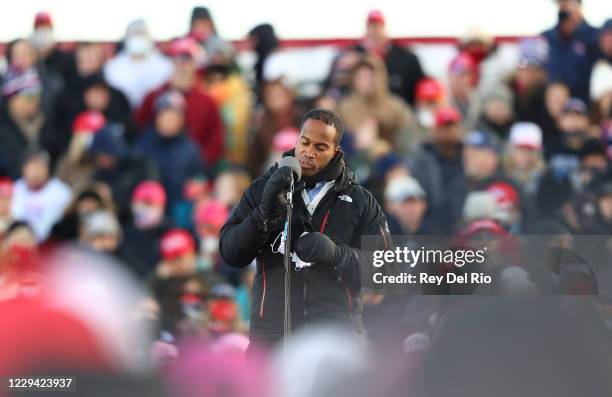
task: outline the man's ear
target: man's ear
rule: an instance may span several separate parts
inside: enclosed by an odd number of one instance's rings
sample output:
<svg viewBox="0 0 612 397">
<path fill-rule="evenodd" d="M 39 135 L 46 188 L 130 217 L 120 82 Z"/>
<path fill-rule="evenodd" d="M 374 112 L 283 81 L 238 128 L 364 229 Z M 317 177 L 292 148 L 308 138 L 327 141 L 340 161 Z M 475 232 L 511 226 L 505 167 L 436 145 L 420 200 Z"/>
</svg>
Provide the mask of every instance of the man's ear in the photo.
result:
<svg viewBox="0 0 612 397">
<path fill-rule="evenodd" d="M 340 149 L 340 146 L 336 146 L 334 149 L 334 156 L 337 154 Z"/>
</svg>

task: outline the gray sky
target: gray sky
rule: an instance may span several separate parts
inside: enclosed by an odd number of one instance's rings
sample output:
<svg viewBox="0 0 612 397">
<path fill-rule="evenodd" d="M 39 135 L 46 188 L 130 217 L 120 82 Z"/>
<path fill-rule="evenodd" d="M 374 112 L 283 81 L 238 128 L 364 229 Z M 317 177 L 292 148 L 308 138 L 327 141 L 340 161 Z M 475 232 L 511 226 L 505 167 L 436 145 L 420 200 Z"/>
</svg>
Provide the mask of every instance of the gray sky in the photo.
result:
<svg viewBox="0 0 612 397">
<path fill-rule="evenodd" d="M 56 37 L 60 40 L 90 39 L 95 40 L 116 40 L 121 38 L 128 22 L 142 16 L 148 23 L 156 39 L 167 39 L 184 33 L 187 28 L 191 8 L 196 5 L 205 5 L 210 8 L 222 35 L 230 39 L 240 39 L 257 23 L 272 22 L 281 38 L 359 37 L 363 31 L 363 22 L 369 9 L 380 8 L 386 16 L 388 29 L 392 36 L 457 36 L 477 25 L 493 35 L 530 35 L 535 34 L 552 25 L 556 19 L 556 6 L 553 0 L 381 0 L 377 1 L 367 0 L 210 0 L 204 1 L 176 0 L 21 0 L 12 4 L 10 12 L 0 12 L 0 41 L 5 41 L 29 34 L 35 12 L 41 10 L 49 11 L 54 19 Z M 607 18 L 612 17 L 612 2 L 608 0 L 583 0 L 583 8 L 587 18 L 592 24 L 599 25 Z"/>
</svg>

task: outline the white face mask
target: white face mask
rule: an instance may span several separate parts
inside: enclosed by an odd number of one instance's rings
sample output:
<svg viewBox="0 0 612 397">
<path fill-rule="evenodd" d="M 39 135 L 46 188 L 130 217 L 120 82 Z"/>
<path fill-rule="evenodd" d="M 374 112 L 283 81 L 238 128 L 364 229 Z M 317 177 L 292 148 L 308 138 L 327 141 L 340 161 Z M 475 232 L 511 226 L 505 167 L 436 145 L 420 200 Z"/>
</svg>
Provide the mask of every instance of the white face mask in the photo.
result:
<svg viewBox="0 0 612 397">
<path fill-rule="evenodd" d="M 153 48 L 153 42 L 148 38 L 144 36 L 140 35 L 136 35 L 130 37 L 126 39 L 125 46 L 127 52 L 131 55 L 138 56 L 142 56 L 150 53 Z"/>
<path fill-rule="evenodd" d="M 51 46 L 54 42 L 53 33 L 51 29 L 47 28 L 41 28 L 36 29 L 33 35 L 31 40 L 34 47 L 38 50 L 42 50 Z"/>
<path fill-rule="evenodd" d="M 140 229 L 147 229 L 152 228 L 160 224 L 163 219 L 163 208 L 144 205 L 134 204 L 132 207 L 133 219 L 135 226 Z"/>
<path fill-rule="evenodd" d="M 417 120 L 420 125 L 426 128 L 432 128 L 434 125 L 435 119 L 434 114 L 431 110 L 427 109 L 421 109 L 417 111 Z"/>
<path fill-rule="evenodd" d="M 213 254 L 218 252 L 219 248 L 219 238 L 217 237 L 212 236 L 210 237 L 205 237 L 202 241 L 202 250 L 204 254 Z"/>
</svg>

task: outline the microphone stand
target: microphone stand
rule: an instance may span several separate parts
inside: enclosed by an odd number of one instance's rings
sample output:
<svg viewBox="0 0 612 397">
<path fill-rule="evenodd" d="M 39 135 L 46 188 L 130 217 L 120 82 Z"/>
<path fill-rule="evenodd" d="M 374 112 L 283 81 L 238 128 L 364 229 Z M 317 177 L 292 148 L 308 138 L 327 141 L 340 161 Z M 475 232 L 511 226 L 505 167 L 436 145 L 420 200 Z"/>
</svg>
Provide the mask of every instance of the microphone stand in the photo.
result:
<svg viewBox="0 0 612 397">
<path fill-rule="evenodd" d="M 284 243 L 284 266 L 285 270 L 284 285 L 284 327 L 283 350 L 286 351 L 291 338 L 291 301 L 290 297 L 291 281 L 291 246 L 290 248 L 293 202 L 294 184 L 293 173 L 292 176 L 290 186 L 286 196 L 287 200 L 287 216 L 283 234 L 285 242 Z"/>
</svg>

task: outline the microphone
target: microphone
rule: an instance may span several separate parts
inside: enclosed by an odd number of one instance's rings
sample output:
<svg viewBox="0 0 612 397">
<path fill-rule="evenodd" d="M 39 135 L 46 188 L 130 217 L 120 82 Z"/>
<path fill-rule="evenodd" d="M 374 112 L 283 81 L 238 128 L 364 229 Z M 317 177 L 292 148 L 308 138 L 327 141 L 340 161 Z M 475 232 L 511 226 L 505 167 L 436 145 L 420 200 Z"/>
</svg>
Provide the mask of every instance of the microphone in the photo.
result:
<svg viewBox="0 0 612 397">
<path fill-rule="evenodd" d="M 278 164 L 279 168 L 285 166 L 291 168 L 293 172 L 293 176 L 295 181 L 299 181 L 301 177 L 301 167 L 299 162 L 295 157 L 291 156 L 287 156 L 282 158 L 280 162 Z"/>
</svg>

